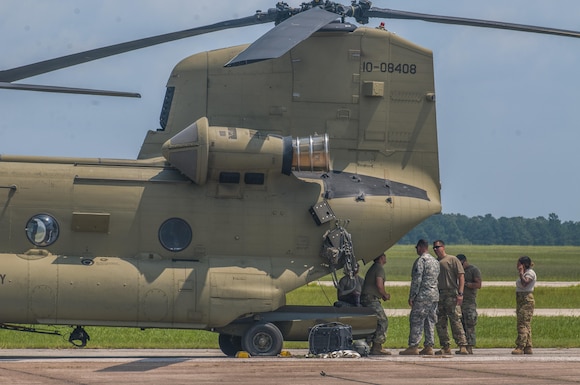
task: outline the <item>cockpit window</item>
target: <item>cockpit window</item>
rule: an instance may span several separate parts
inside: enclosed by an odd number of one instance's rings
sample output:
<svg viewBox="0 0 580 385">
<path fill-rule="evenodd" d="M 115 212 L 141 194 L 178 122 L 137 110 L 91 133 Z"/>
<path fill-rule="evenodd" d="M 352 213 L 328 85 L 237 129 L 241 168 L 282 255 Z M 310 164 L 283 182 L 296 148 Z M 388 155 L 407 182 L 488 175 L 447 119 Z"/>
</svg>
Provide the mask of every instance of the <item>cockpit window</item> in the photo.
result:
<svg viewBox="0 0 580 385">
<path fill-rule="evenodd" d="M 25 229 L 26 235 L 29 241 L 36 246 L 41 247 L 46 247 L 52 245 L 57 239 L 59 235 L 59 225 L 55 218 L 47 214 L 37 214 L 28 221 Z"/>
</svg>

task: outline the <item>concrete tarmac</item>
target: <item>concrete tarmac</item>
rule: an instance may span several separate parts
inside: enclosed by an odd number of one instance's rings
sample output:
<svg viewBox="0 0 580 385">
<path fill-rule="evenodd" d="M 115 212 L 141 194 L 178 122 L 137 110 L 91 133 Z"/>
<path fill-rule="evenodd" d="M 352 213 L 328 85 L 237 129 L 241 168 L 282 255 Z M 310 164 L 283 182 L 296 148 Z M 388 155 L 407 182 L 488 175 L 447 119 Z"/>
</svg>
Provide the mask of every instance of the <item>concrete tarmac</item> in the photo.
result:
<svg viewBox="0 0 580 385">
<path fill-rule="evenodd" d="M 476 384 L 495 385 L 521 383 L 528 385 L 543 384 L 580 384 L 580 349 L 535 349 L 533 355 L 511 355 L 511 349 L 475 349 L 474 354 L 467 356 L 452 355 L 440 357 L 434 356 L 399 356 L 397 350 L 392 350 L 393 356 L 358 358 L 305 358 L 307 350 L 290 350 L 291 357 L 272 357 L 232 358 L 225 357 L 219 350 L 112 350 L 90 349 L 50 350 L 0 350 L 0 384 L 76 384 L 80 385 L 105 384 L 213 384 L 222 383 L 245 384 L 401 384 Z"/>
</svg>

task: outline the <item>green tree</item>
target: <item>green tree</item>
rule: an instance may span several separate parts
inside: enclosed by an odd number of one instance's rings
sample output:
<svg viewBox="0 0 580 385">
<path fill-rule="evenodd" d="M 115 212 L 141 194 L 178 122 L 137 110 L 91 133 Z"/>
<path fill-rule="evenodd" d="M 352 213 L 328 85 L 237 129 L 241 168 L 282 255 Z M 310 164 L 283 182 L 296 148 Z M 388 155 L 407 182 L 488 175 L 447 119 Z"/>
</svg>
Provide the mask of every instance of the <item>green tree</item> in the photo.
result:
<svg viewBox="0 0 580 385">
<path fill-rule="evenodd" d="M 489 245 L 493 244 L 506 245 L 580 245 L 580 222 L 561 222 L 556 213 L 550 213 L 547 219 L 543 217 L 530 218 L 516 217 L 511 218 L 501 217 L 498 221 L 490 214 L 470 218 L 461 214 L 443 214 L 432 216 L 405 235 L 398 243 L 405 244 L 414 244 L 418 239 L 422 238 L 432 241 L 442 238 L 445 242 L 459 244 L 476 244 Z"/>
</svg>

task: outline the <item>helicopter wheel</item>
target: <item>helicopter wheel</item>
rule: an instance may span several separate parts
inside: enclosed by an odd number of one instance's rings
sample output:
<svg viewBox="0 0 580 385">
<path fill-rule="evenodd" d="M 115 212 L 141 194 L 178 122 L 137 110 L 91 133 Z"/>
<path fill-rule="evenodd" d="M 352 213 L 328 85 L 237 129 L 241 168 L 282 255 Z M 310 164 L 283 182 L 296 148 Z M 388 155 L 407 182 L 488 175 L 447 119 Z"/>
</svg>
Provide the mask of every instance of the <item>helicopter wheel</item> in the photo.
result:
<svg viewBox="0 0 580 385">
<path fill-rule="evenodd" d="M 225 355 L 232 357 L 236 355 L 236 353 L 242 350 L 242 337 L 238 336 L 226 334 L 219 334 L 218 342 L 221 350 Z"/>
<path fill-rule="evenodd" d="M 272 323 L 267 323 L 263 324 L 257 324 L 248 329 L 242 338 L 242 349 L 253 356 L 275 356 L 281 352 L 283 343 L 283 336 L 279 329 Z"/>
</svg>

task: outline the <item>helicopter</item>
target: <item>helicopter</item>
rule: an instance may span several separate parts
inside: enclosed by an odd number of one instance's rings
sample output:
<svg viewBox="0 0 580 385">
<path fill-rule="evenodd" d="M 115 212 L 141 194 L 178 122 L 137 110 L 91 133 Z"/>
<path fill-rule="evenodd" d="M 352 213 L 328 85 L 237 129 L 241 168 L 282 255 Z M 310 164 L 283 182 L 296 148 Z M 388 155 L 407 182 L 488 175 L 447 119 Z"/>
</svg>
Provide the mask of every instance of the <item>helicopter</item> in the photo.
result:
<svg viewBox="0 0 580 385">
<path fill-rule="evenodd" d="M 282 3 L 247 17 L 0 71 L 0 86 L 11 89 L 137 97 L 131 93 L 22 84 L 16 81 L 50 71 L 174 39 L 255 24 L 276 23 L 274 28 L 252 44 L 193 54 L 176 65 L 169 77 L 158 130 L 148 131 L 136 160 L 0 155 L 0 297 L 6 309 L 0 322 L 5 329 L 24 330 L 19 324 L 74 325 L 70 340 L 84 346 L 89 338 L 84 326 L 200 329 L 218 332 L 220 347 L 227 356 L 243 349 L 254 355 L 278 355 L 285 340 L 306 340 L 310 327 L 325 320 L 351 323 L 355 336 L 366 336 L 374 330 L 375 316 L 363 308 L 286 306 L 285 293 L 343 268 L 349 273 L 358 255 L 375 255 L 396 243 L 404 234 L 431 215 L 441 212 L 441 203 L 432 52 L 381 28 L 364 27 L 370 17 L 412 19 L 580 37 L 578 32 L 374 8 L 368 0 L 345 5 L 327 1 L 313 1 L 294 8 Z M 324 62 L 332 63 L 321 71 L 316 69 Z"/>
</svg>

